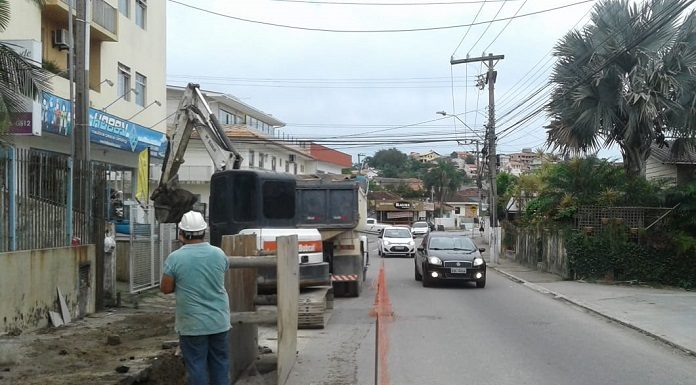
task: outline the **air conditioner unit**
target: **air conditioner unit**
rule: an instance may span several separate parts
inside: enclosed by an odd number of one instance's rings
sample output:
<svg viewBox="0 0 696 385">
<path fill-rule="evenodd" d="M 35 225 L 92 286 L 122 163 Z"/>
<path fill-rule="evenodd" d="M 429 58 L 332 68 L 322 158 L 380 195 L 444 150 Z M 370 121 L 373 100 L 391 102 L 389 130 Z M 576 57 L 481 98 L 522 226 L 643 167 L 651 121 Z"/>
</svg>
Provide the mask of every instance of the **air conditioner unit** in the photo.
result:
<svg viewBox="0 0 696 385">
<path fill-rule="evenodd" d="M 54 48 L 58 48 L 60 50 L 69 49 L 69 42 L 70 44 L 69 34 L 68 30 L 64 29 L 60 29 L 52 31 L 53 45 Z"/>
<path fill-rule="evenodd" d="M 295 162 L 296 160 L 296 155 L 292 154 L 290 154 L 289 157 L 288 161 L 291 162 Z"/>
</svg>

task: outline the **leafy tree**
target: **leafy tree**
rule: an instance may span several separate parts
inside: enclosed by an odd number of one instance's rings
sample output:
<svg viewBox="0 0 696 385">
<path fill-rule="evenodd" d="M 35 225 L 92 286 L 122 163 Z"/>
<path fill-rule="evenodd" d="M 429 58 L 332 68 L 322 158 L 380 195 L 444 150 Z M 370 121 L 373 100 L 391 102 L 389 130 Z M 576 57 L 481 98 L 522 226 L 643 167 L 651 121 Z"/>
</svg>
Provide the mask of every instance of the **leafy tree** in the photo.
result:
<svg viewBox="0 0 696 385">
<path fill-rule="evenodd" d="M 366 160 L 370 166 L 374 167 L 381 170 L 388 169 L 397 170 L 401 169 L 408 159 L 408 156 L 404 153 L 395 148 L 385 149 L 377 151 L 374 156 L 370 157 Z"/>
<path fill-rule="evenodd" d="M 454 151 L 450 154 L 450 158 L 453 159 L 457 159 L 458 157 L 458 153 L 455 151 Z"/>
<path fill-rule="evenodd" d="M 467 154 L 465 158 L 465 163 L 468 164 L 475 164 L 476 162 L 476 157 L 471 154 Z"/>
<path fill-rule="evenodd" d="M 548 108 L 552 120 L 547 131 L 549 145 L 568 153 L 587 153 L 605 146 L 616 145 L 620 148 L 626 173 L 632 177 L 644 175 L 651 144 L 665 145 L 667 136 L 677 138 L 673 151 L 682 149 L 696 138 L 696 74 L 693 70 L 696 66 L 696 15 L 693 11 L 679 24 L 675 21 L 689 2 L 684 0 L 650 0 L 638 5 L 628 0 L 603 0 L 595 5 L 588 25 L 581 30 L 570 31 L 557 43 L 553 54 L 558 58 L 551 79 L 555 86 Z"/>
<path fill-rule="evenodd" d="M 40 67 L 34 65 L 26 55 L 16 52 L 13 45 L 0 42 L 0 134 L 5 133 L 9 127 L 12 113 L 25 111 L 26 98 L 37 99 L 41 92 L 50 88 L 49 79 L 52 75 Z M 9 24 L 11 13 L 9 0 L 0 0 L 0 32 L 5 31 Z M 39 6 L 43 6 L 44 0 L 33 0 Z"/>
</svg>

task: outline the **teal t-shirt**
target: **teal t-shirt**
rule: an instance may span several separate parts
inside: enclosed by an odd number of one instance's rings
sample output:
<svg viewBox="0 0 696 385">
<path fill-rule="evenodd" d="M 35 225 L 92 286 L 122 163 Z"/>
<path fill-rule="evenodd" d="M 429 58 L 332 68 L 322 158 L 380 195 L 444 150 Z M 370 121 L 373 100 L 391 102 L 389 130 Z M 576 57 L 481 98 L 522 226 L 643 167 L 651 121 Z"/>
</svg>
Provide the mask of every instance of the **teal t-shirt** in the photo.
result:
<svg viewBox="0 0 696 385">
<path fill-rule="evenodd" d="M 168 256 L 164 265 L 163 274 L 171 276 L 175 279 L 176 312 L 175 329 L 181 335 L 192 336 L 216 334 L 230 330 L 230 316 L 228 296 L 224 284 L 226 271 L 229 265 L 225 253 L 219 248 L 204 242 L 185 245 Z"/>
</svg>

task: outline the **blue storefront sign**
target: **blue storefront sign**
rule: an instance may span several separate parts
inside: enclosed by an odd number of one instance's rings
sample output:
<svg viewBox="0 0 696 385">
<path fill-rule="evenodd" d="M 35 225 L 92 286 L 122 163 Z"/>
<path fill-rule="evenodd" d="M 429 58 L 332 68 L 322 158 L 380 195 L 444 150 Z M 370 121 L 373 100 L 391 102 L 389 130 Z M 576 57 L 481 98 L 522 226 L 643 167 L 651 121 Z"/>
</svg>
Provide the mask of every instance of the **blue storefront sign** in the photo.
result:
<svg viewBox="0 0 696 385">
<path fill-rule="evenodd" d="M 165 134 L 117 117 L 96 109 L 89 108 L 90 142 L 104 145 L 135 153 L 139 153 L 146 148 L 150 148 L 150 155 L 154 157 L 163 158 L 167 147 L 167 139 Z M 42 128 L 44 132 L 67 136 L 72 135 L 73 123 L 69 116 L 70 106 L 70 101 L 43 91 L 42 98 Z"/>
</svg>

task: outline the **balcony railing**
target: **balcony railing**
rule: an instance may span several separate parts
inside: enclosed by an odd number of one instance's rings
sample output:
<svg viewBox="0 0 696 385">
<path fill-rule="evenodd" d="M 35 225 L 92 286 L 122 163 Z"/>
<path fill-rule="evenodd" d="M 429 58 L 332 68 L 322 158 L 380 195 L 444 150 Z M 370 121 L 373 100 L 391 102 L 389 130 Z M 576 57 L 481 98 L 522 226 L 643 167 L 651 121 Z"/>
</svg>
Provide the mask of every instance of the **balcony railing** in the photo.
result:
<svg viewBox="0 0 696 385">
<path fill-rule="evenodd" d="M 204 165 L 182 165 L 178 172 L 179 180 L 180 182 L 197 183 L 209 182 L 213 172 L 213 167 Z M 150 169 L 150 180 L 158 180 L 161 176 L 161 165 L 152 165 Z"/>
<path fill-rule="evenodd" d="M 91 0 L 92 4 L 92 20 L 90 20 L 113 34 L 117 34 L 117 9 L 102 0 Z M 72 1 L 74 8 L 76 5 L 74 0 L 60 0 L 69 6 Z"/>
</svg>

